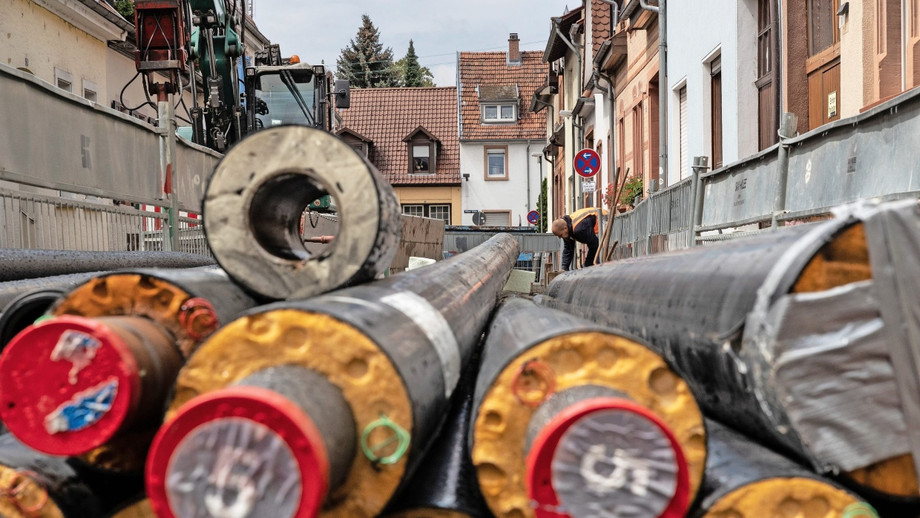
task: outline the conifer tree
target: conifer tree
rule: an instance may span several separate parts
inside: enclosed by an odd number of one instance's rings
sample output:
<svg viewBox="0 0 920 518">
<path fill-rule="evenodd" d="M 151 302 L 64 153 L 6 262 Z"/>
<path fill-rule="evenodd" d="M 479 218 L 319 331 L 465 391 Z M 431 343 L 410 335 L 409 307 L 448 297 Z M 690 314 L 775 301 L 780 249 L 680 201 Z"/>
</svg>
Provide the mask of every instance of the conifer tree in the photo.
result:
<svg viewBox="0 0 920 518">
<path fill-rule="evenodd" d="M 392 49 L 383 47 L 379 40 L 379 32 L 372 22 L 368 15 L 364 14 L 362 18 L 362 25 L 358 30 L 356 37 L 350 41 L 349 47 L 343 48 L 337 62 L 337 76 L 342 79 L 348 79 L 352 87 L 361 88 L 368 88 L 398 86 L 400 81 L 393 59 Z"/>
<path fill-rule="evenodd" d="M 414 47 L 414 42 L 410 39 L 408 51 L 405 57 L 406 63 L 403 84 L 408 87 L 414 87 L 421 86 L 422 80 L 421 68 Z"/>
<path fill-rule="evenodd" d="M 410 40 L 409 48 L 407 54 L 403 58 L 396 62 L 396 68 L 401 81 L 401 86 L 412 87 L 431 87 L 435 86 L 432 72 L 426 67 L 420 66 L 415 50 L 413 40 Z"/>
</svg>

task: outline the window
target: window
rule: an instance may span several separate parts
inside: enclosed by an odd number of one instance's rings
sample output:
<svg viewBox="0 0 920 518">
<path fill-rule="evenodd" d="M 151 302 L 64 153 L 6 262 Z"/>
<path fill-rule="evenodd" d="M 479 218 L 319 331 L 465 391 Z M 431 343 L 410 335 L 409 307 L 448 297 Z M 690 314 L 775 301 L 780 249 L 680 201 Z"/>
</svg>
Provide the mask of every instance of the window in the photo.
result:
<svg viewBox="0 0 920 518">
<path fill-rule="evenodd" d="M 680 161 L 679 166 L 679 178 L 682 179 L 689 175 L 688 169 L 689 165 L 688 137 L 687 87 L 683 85 L 678 92 L 679 116 L 679 146 L 680 144 L 679 157 Z"/>
<path fill-rule="evenodd" d="M 403 211 L 402 209 L 403 214 L 414 216 L 424 217 L 424 205 L 402 205 Z"/>
<path fill-rule="evenodd" d="M 484 104 L 482 107 L 482 121 L 495 123 L 499 122 L 503 123 L 512 122 L 516 122 L 517 118 L 517 104 Z"/>
<path fill-rule="evenodd" d="M 429 205 L 429 217 L 431 218 L 443 220 L 446 224 L 450 224 L 450 204 L 442 204 L 438 205 Z"/>
<path fill-rule="evenodd" d="M 402 207 L 402 213 L 407 215 L 444 220 L 445 224 L 450 225 L 451 204 L 404 204 Z"/>
<path fill-rule="evenodd" d="M 431 173 L 432 171 L 430 167 L 430 145 L 424 145 L 414 144 L 412 148 L 413 165 L 412 172 L 417 173 Z"/>
<path fill-rule="evenodd" d="M 97 102 L 97 95 L 98 89 L 97 85 L 93 82 L 83 78 L 83 97 L 88 100 L 93 102 Z"/>
<path fill-rule="evenodd" d="M 723 164 L 722 131 L 722 96 L 721 59 L 718 57 L 710 63 L 711 79 L 711 166 L 713 170 L 720 168 Z"/>
<path fill-rule="evenodd" d="M 486 169 L 485 180 L 507 180 L 507 147 L 485 147 L 485 161 Z"/>
<path fill-rule="evenodd" d="M 808 30 L 809 56 L 814 56 L 820 52 L 830 47 L 839 41 L 839 33 L 836 21 L 836 13 L 838 0 L 808 0 Z"/>
<path fill-rule="evenodd" d="M 61 69 L 55 68 L 55 83 L 57 87 L 62 89 L 68 92 L 73 92 L 73 75 Z"/>
<path fill-rule="evenodd" d="M 775 6 L 773 0 L 758 0 L 758 78 L 755 84 L 758 90 L 758 131 L 759 149 L 763 150 L 777 142 L 778 106 L 777 92 L 774 86 L 774 70 L 776 66 L 775 46 L 773 38 L 773 10 Z"/>
<path fill-rule="evenodd" d="M 484 226 L 511 226 L 511 211 L 482 211 L 485 216 Z"/>
</svg>

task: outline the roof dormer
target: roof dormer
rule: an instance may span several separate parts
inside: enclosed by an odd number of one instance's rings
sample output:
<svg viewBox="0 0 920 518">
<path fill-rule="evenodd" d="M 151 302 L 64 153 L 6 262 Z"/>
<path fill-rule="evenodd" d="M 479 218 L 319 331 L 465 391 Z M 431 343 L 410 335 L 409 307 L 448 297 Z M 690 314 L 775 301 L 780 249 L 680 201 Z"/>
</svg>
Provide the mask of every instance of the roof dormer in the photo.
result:
<svg viewBox="0 0 920 518">
<path fill-rule="evenodd" d="M 437 158 L 440 147 L 440 142 L 438 138 L 433 135 L 422 126 L 418 126 L 403 139 L 407 144 L 409 171 L 412 174 L 434 174 L 437 170 Z"/>
<path fill-rule="evenodd" d="M 520 98 L 520 91 L 517 84 L 509 85 L 481 85 L 477 86 L 481 111 L 481 122 L 488 124 L 503 123 L 517 123 L 519 115 L 518 110 Z"/>
</svg>

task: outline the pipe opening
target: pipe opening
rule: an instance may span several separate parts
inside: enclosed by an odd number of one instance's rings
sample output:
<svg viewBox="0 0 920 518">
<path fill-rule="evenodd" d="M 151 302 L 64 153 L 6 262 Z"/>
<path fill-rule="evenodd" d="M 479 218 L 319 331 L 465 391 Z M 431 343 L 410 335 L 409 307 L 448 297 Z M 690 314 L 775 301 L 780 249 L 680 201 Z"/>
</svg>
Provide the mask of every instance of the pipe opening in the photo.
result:
<svg viewBox="0 0 920 518">
<path fill-rule="evenodd" d="M 334 194 L 310 173 L 290 172 L 271 177 L 257 188 L 250 203 L 249 212 L 249 230 L 261 247 L 270 254 L 281 259 L 295 261 L 304 261 L 325 256 L 332 252 L 339 229 L 339 222 L 335 212 L 337 205 Z"/>
</svg>

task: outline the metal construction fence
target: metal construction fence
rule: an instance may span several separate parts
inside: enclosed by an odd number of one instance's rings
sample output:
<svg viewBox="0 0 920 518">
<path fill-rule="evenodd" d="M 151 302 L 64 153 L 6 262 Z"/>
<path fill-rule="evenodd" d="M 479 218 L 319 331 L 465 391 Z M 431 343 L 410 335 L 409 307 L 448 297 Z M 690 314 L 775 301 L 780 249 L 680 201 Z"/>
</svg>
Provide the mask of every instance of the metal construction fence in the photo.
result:
<svg viewBox="0 0 920 518">
<path fill-rule="evenodd" d="M 826 216 L 834 207 L 864 199 L 891 199 L 920 196 L 920 89 L 915 89 L 856 116 L 839 120 L 797 137 L 787 139 L 757 154 L 714 171 L 696 174 L 650 196 L 639 203 L 634 210 L 615 216 L 610 242 L 619 241 L 613 257 L 631 257 L 685 248 L 696 244 L 746 236 L 791 221 Z"/>
<path fill-rule="evenodd" d="M 444 237 L 444 256 L 449 256 L 466 251 L 486 241 L 497 233 L 509 232 L 519 241 L 519 254 L 514 269 L 535 272 L 537 283 L 545 283 L 546 273 L 558 268 L 561 261 L 561 239 L 550 233 L 521 232 L 518 227 L 467 227 L 462 230 L 446 230 Z"/>
<path fill-rule="evenodd" d="M 165 150 L 168 131 L 60 90 L 26 73 L 0 64 L 0 169 L 0 247 L 90 250 L 172 250 L 208 253 L 201 222 L 196 216 L 208 176 L 221 155 L 176 138 L 173 157 L 174 203 L 178 235 L 169 235 L 169 203 L 162 193 L 163 177 L 170 159 Z M 920 195 L 920 89 L 915 89 L 856 116 L 837 121 L 714 171 L 701 171 L 645 198 L 633 210 L 615 217 L 609 243 L 618 242 L 614 257 L 630 257 L 690 247 L 696 244 L 739 237 L 790 221 L 825 216 L 835 206 L 867 198 L 899 198 Z M 560 241 L 550 234 L 518 233 L 521 244 L 520 268 L 538 272 L 559 264 Z M 444 246 L 445 253 L 467 250 L 501 229 L 477 229 L 478 239 L 468 232 L 446 232 Z M 29 106 L 29 117 L 23 118 L 19 106 Z"/>
</svg>

